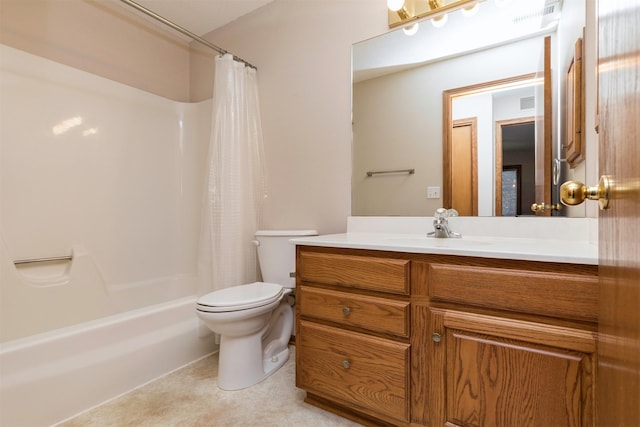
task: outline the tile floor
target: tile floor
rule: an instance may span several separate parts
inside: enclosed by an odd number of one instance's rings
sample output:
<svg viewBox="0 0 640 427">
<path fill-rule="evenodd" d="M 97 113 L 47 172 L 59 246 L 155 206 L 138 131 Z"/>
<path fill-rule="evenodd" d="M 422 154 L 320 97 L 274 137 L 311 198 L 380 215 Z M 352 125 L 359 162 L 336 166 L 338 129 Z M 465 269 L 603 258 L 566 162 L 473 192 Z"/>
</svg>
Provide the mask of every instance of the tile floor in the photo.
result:
<svg viewBox="0 0 640 427">
<path fill-rule="evenodd" d="M 233 391 L 222 391 L 216 387 L 217 365 L 217 354 L 207 357 L 60 424 L 56 427 L 89 427 L 120 426 L 153 427 L 178 426 L 216 426 L 315 427 L 351 427 L 360 425 L 307 404 L 303 401 L 305 393 L 295 387 L 295 347 L 291 347 L 290 358 L 284 366 L 270 377 L 258 384 L 243 390 Z"/>
</svg>

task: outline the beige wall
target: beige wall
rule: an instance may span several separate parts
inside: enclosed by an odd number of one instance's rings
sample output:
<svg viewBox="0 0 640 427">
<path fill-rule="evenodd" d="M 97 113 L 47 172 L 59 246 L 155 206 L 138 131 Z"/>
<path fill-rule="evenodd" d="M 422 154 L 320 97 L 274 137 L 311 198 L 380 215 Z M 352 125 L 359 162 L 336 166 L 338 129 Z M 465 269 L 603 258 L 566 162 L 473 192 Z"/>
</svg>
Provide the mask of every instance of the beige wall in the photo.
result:
<svg viewBox="0 0 640 427">
<path fill-rule="evenodd" d="M 345 231 L 347 217 L 350 213 L 351 169 L 351 44 L 387 31 L 386 1 L 378 0 L 277 0 L 272 3 L 224 27 L 205 36 L 209 40 L 258 66 L 258 74 L 269 191 L 269 197 L 264 226 L 270 228 L 317 228 L 322 234 Z M 198 76 L 200 71 L 194 63 L 192 80 L 206 82 Z M 194 101 L 207 96 L 208 87 L 203 95 L 192 94 Z M 206 74 L 212 71 L 204 64 L 200 64 Z"/>
<path fill-rule="evenodd" d="M 139 13 L 115 0 L 88 1 L 84 0 L 0 0 L 0 43 L 162 96 L 179 101 L 189 101 L 189 59 L 190 53 L 188 43 L 176 37 L 175 33 L 150 23 L 148 18 L 142 18 Z"/>
</svg>

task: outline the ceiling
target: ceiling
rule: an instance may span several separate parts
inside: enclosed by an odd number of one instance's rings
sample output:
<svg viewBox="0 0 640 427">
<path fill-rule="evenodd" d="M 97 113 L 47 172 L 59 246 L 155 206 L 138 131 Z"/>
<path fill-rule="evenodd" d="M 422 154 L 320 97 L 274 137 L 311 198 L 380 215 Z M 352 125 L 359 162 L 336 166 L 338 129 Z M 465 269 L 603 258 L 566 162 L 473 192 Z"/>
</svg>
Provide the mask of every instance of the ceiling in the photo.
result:
<svg viewBox="0 0 640 427">
<path fill-rule="evenodd" d="M 137 3 L 197 35 L 201 36 L 267 4 L 275 0 L 133 0 Z"/>
</svg>

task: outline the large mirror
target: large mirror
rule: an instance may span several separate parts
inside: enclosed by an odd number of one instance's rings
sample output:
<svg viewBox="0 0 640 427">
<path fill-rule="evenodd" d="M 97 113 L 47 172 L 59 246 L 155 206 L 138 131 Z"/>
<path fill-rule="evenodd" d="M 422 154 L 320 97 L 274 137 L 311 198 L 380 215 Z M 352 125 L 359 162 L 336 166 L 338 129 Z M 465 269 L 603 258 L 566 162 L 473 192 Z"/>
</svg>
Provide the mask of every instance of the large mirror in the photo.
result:
<svg viewBox="0 0 640 427">
<path fill-rule="evenodd" d="M 576 34 L 581 34 L 585 23 L 585 0 L 484 0 L 474 16 L 465 16 L 459 11 L 449 12 L 446 25 L 436 28 L 429 20 L 420 22 L 417 33 L 408 36 L 402 28 L 353 45 L 353 107 L 352 111 L 353 141 L 352 215 L 405 216 L 430 216 L 440 206 L 457 208 L 465 215 L 534 215 L 531 204 L 547 203 L 546 215 L 567 215 L 567 209 L 556 210 L 552 208 L 557 202 L 556 187 L 548 179 L 541 185 L 540 177 L 551 174 L 553 158 L 559 163 L 564 155 L 562 144 L 562 76 L 570 59 L 565 53 L 573 50 Z M 463 153 L 451 153 L 451 138 L 460 136 L 469 143 Z M 465 176 L 452 169 L 451 156 Z M 550 69 L 545 76 L 545 58 Z M 542 152 L 545 142 L 548 152 Z"/>
</svg>

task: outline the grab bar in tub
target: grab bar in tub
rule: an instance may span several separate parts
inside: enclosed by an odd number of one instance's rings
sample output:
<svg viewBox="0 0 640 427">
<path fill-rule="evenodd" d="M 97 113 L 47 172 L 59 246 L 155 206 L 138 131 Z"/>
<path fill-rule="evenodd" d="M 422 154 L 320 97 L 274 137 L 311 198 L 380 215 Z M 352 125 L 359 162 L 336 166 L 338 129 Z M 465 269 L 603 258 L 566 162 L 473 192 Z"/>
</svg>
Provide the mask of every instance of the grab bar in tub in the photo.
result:
<svg viewBox="0 0 640 427">
<path fill-rule="evenodd" d="M 24 259 L 20 260 L 16 260 L 14 261 L 14 265 L 24 264 L 29 263 L 48 262 L 55 261 L 72 261 L 73 259 L 73 255 L 67 255 L 65 256 L 50 257 L 42 258 Z"/>
</svg>

